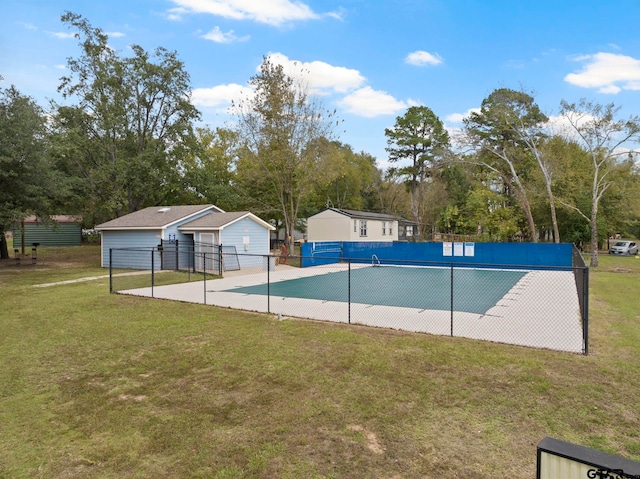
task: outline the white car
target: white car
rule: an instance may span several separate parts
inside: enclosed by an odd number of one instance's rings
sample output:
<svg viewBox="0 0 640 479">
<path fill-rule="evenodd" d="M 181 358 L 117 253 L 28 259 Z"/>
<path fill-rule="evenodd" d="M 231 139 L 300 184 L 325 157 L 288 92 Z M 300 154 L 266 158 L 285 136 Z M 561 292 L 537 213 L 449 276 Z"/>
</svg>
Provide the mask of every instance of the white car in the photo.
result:
<svg viewBox="0 0 640 479">
<path fill-rule="evenodd" d="M 621 241 L 617 241 L 610 247 L 609 254 L 624 255 L 638 255 L 638 242 L 634 241 Z"/>
</svg>

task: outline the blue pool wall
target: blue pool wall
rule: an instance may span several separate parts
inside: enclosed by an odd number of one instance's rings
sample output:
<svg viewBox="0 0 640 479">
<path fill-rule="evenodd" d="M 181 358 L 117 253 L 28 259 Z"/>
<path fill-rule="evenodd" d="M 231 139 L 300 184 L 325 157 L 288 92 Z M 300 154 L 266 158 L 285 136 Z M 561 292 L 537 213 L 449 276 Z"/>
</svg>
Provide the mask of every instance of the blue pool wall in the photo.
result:
<svg viewBox="0 0 640 479">
<path fill-rule="evenodd" d="M 573 244 L 569 243 L 481 243 L 459 242 L 450 243 L 436 242 L 415 243 L 411 242 L 309 242 L 301 244 L 301 266 L 306 267 L 337 263 L 342 260 L 360 263 L 371 263 L 373 258 L 385 264 L 399 264 L 411 262 L 484 266 L 488 265 L 510 267 L 524 266 L 563 269 L 571 269 Z"/>
</svg>

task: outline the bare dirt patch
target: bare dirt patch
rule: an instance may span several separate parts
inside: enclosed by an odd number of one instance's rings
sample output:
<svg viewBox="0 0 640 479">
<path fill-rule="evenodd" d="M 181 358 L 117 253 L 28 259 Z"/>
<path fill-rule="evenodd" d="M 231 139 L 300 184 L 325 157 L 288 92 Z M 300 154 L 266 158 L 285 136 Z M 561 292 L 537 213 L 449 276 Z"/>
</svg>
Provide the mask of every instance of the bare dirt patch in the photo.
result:
<svg viewBox="0 0 640 479">
<path fill-rule="evenodd" d="M 367 441 L 367 448 L 371 451 L 376 454 L 383 454 L 384 450 L 381 446 L 375 433 L 366 429 L 360 425 L 350 425 L 347 429 L 354 431 L 359 432 L 363 434 Z"/>
<path fill-rule="evenodd" d="M 122 394 L 118 396 L 118 400 L 119 399 L 124 401 L 131 400 L 139 402 L 143 401 L 147 398 L 146 397 L 145 395 L 134 395 Z"/>
<path fill-rule="evenodd" d="M 633 270 L 625 268 L 618 268 L 620 267 L 613 269 L 613 272 L 618 273 L 633 273 Z"/>
</svg>

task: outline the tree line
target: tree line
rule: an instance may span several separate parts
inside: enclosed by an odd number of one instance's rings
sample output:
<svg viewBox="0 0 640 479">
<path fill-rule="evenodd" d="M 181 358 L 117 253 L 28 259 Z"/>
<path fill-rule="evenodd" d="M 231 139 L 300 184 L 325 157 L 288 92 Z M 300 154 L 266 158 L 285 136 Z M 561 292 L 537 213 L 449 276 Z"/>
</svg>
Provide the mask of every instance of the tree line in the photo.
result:
<svg viewBox="0 0 640 479">
<path fill-rule="evenodd" d="M 151 52 L 133 44 L 131 57 L 123 57 L 108 46 L 108 36 L 81 16 L 67 11 L 61 21 L 74 31 L 81 51 L 78 57 L 68 59 L 68 75 L 62 78 L 58 89 L 65 103 L 52 102 L 46 110 L 13 86 L 0 89 L 0 256 L 8 257 L 5 231 L 29 215 L 80 214 L 87 227 L 149 206 L 212 203 L 228 211 L 250 210 L 283 230 L 291 242 L 295 230 L 304 229 L 303 219 L 327 207 L 380 212 L 406 217 L 417 225 L 416 240 L 429 240 L 434 232 L 467 235 L 478 241 L 559 241 L 590 245 L 592 266 L 597 266 L 597 249 L 609 235 L 640 236 L 640 171 L 634 148 L 640 137 L 640 118 L 621 119 L 619 107 L 581 100 L 576 103 L 561 102 L 559 114 L 552 122 L 539 108 L 532 93 L 500 87 L 483 100 L 480 109 L 470 114 L 459 131 L 448 131 L 434 112 L 426 106 L 412 106 L 385 131 L 390 168 L 381 169 L 373 156 L 340 142 L 336 134 L 342 124 L 335 111 L 328 111 L 305 83 L 305 71 L 293 77 L 265 57 L 260 69 L 248 82 L 254 93 L 233 103 L 234 124 L 224 128 L 199 127 L 200 113 L 190 101 L 190 77 L 177 53 L 160 47 Z"/>
</svg>

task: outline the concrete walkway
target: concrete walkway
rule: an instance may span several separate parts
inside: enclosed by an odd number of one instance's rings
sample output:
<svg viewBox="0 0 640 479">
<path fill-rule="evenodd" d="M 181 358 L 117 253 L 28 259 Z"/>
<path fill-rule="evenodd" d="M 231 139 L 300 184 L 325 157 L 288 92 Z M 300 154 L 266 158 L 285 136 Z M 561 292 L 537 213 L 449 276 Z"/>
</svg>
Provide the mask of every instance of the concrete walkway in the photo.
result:
<svg viewBox="0 0 640 479">
<path fill-rule="evenodd" d="M 47 287 L 89 281 L 109 278 L 109 274 L 106 275 L 94 276 L 62 281 L 57 282 L 33 285 L 35 287 Z M 224 277 L 230 277 L 241 276 L 255 273 L 255 271 L 240 270 L 236 271 L 227 271 L 224 273 Z M 135 272 L 130 272 L 114 274 L 111 276 L 115 277 L 132 276 L 150 274 L 150 271 L 133 271 Z M 285 270 L 296 269 L 288 265 L 279 265 L 278 270 Z M 154 271 L 155 274 L 166 272 L 170 270 L 162 270 L 160 271 Z M 259 271 L 260 267 L 255 270 Z"/>
<path fill-rule="evenodd" d="M 57 282 L 32 285 L 35 287 L 47 287 L 59 285 L 69 284 L 88 281 L 96 280 L 101 279 L 108 279 L 110 275 L 106 275 L 94 276 L 62 281 Z M 131 276 L 149 274 L 149 271 L 137 271 L 133 272 L 121 273 L 111 275 L 114 277 L 127 276 Z M 159 271 L 155 273 L 159 273 Z"/>
</svg>

